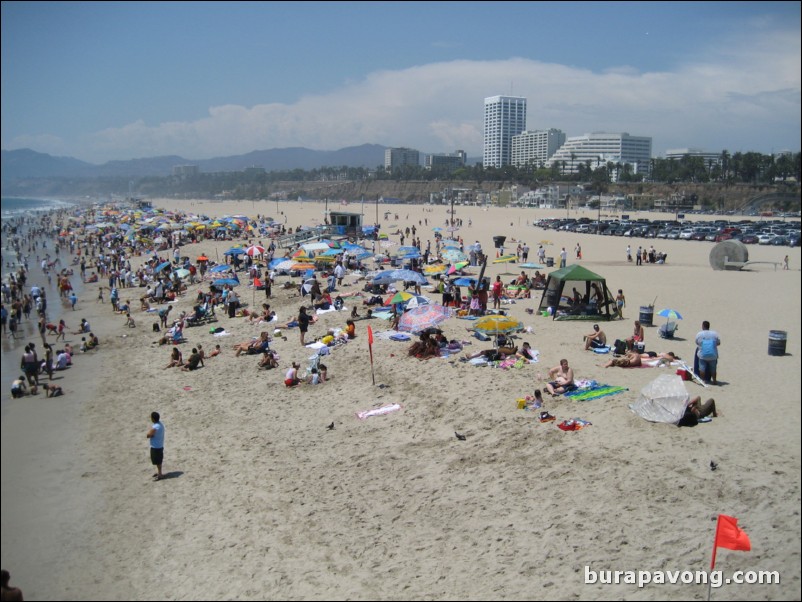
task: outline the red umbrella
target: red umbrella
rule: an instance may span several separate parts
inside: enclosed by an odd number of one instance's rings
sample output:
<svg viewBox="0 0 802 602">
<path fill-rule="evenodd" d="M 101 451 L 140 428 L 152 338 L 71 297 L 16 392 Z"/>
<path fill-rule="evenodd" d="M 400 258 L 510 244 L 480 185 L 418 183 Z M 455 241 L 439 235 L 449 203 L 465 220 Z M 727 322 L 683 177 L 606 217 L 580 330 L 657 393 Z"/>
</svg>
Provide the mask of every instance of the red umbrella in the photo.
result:
<svg viewBox="0 0 802 602">
<path fill-rule="evenodd" d="M 258 256 L 264 254 L 266 249 L 264 247 L 257 245 L 253 245 L 245 249 L 245 253 L 251 257 Z"/>
</svg>

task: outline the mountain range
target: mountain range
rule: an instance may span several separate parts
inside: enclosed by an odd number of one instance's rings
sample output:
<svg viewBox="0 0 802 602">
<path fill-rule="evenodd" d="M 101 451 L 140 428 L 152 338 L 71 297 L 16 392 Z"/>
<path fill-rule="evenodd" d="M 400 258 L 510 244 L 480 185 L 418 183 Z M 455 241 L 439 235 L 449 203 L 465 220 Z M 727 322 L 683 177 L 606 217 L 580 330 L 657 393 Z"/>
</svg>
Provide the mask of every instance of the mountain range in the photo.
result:
<svg viewBox="0 0 802 602">
<path fill-rule="evenodd" d="M 387 147 L 371 143 L 332 151 L 319 151 L 298 147 L 253 151 L 247 154 L 201 160 L 192 160 L 173 155 L 120 161 L 116 160 L 97 165 L 69 157 L 57 157 L 28 149 L 2 150 L 0 168 L 3 181 L 34 178 L 163 177 L 171 175 L 174 167 L 180 165 L 197 165 L 200 172 L 206 173 L 243 170 L 250 167 L 262 167 L 268 172 L 299 169 L 308 170 L 326 167 L 357 167 L 374 168 L 384 165 L 385 151 Z"/>
</svg>

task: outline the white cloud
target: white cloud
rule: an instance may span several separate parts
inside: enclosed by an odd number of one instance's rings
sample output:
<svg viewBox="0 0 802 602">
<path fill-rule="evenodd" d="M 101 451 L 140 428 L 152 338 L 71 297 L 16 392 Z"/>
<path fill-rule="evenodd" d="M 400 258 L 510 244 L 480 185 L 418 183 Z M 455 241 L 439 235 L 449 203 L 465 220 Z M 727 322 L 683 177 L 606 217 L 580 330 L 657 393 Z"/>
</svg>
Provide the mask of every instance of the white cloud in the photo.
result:
<svg viewBox="0 0 802 602">
<path fill-rule="evenodd" d="M 501 61 L 457 61 L 424 65 L 396 71 L 378 71 L 327 94 L 306 96 L 291 104 L 265 104 L 248 107 L 229 105 L 212 107 L 202 120 L 151 125 L 139 121 L 87 135 L 77 143 L 44 138 L 32 139 L 30 146 L 95 161 L 172 154 L 194 159 L 245 153 L 253 150 L 297 146 L 327 150 L 368 143 L 413 147 L 425 152 L 450 152 L 461 148 L 471 156 L 481 156 L 483 99 L 500 93 L 527 97 L 529 129 L 557 127 L 570 136 L 592 131 L 621 131 L 653 137 L 653 152 L 658 155 L 667 148 L 693 146 L 714 149 L 771 151 L 771 148 L 800 148 L 800 46 L 798 33 L 786 35 L 776 34 L 711 53 L 672 72 L 641 73 L 623 64 L 599 73 L 567 66 L 517 58 Z"/>
</svg>

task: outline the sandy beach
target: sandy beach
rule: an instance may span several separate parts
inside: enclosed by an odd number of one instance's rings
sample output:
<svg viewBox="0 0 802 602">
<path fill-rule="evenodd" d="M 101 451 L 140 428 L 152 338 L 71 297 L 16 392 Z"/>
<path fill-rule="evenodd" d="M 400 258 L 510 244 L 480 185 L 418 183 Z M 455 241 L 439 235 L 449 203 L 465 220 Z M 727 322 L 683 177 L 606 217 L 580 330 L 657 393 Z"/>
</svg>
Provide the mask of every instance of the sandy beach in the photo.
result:
<svg viewBox="0 0 802 602">
<path fill-rule="evenodd" d="M 716 568 L 727 578 L 737 571 L 777 571 L 779 584 L 727 584 L 713 590 L 713 599 L 792 600 L 800 597 L 800 340 L 800 248 L 749 245 L 749 260 L 780 262 L 788 253 L 791 270 L 762 265 L 743 271 L 714 271 L 708 262 L 712 243 L 628 238 L 545 231 L 530 224 L 566 212 L 457 206 L 464 225 L 456 234 L 491 251 L 495 235 L 529 244 L 531 262 L 541 241 L 552 258 L 565 246 L 569 265 L 578 263 L 605 277 L 608 289 L 626 293 L 625 320 L 600 323 L 610 340 L 629 337 L 641 306 L 677 309 L 683 316 L 674 340 L 658 339 L 659 316 L 646 331 L 646 349 L 673 352 L 692 363 L 695 336 L 705 319 L 722 336 L 717 387 L 685 382 L 689 395 L 715 398 L 721 416 L 691 429 L 647 422 L 628 409 L 646 384 L 675 368 L 602 368 L 609 357 L 583 350 L 583 338 L 593 323 L 556 321 L 525 310 L 540 305 L 541 292 L 501 307 L 531 330 L 518 335 L 539 353 L 539 363 L 507 370 L 469 365 L 458 358 L 489 346 L 471 336 L 469 321 L 453 318 L 440 325 L 448 339 L 467 342 L 462 353 L 423 361 L 407 356 L 408 343 L 387 339 L 390 323 L 380 319 L 357 321 L 357 337 L 325 357 L 331 382 L 289 389 L 282 382 L 291 361 L 307 366 L 314 351 L 299 344 L 298 329 L 286 329 L 271 345 L 280 357 L 278 370 L 257 370 L 257 356 L 235 357 L 230 345 L 256 337 L 266 327 L 216 312 L 228 336 L 215 337 L 206 326 L 185 330 L 184 357 L 200 342 L 208 353 L 219 343 L 224 352 L 196 372 L 165 369 L 171 346 L 159 346 L 150 325 L 159 319 L 138 309 L 139 289 L 120 289 L 120 299 L 131 299 L 137 327 L 131 330 L 109 304 L 96 303 L 98 284 L 86 284 L 68 325 L 87 317 L 102 344 L 63 375 L 64 397 L 11 399 L 2 391 L 2 565 L 29 599 L 124 600 L 274 599 L 279 600 L 492 599 L 703 600 L 708 596 L 707 584 L 586 584 L 588 571 L 705 571 L 709 566 L 718 514 L 734 515 L 751 540 L 751 552 L 719 550 Z M 578 377 L 627 388 L 621 393 L 583 402 L 546 395 L 544 407 L 557 421 L 540 424 L 537 412 L 518 409 L 517 400 L 544 386 L 538 377 L 566 357 Z M 251 203 L 155 200 L 156 207 L 211 216 L 267 214 L 293 227 L 323 222 L 323 202 Z M 445 206 L 365 206 L 365 223 L 379 215 L 383 233 L 415 225 L 424 246 L 447 217 Z M 164 481 L 152 482 L 146 435 L 153 410 L 160 411 L 166 430 Z M 309 330 L 307 341 L 345 323 L 362 287 L 350 273 L 339 290 L 347 311 L 322 314 Z M 270 301 L 281 322 L 296 317 L 303 299 L 280 285 L 291 278 L 279 276 Z M 638 266 L 625 260 L 626 244 L 651 244 L 669 255 L 667 264 Z M 207 241 L 182 247 L 182 255 L 220 258 L 233 241 Z M 769 331 L 787 331 L 787 354 L 780 357 L 767 354 Z M 516 263 L 488 264 L 486 275 L 509 281 L 522 271 Z M 194 284 L 174 305 L 173 314 L 191 310 L 202 284 Z M 244 284 L 236 290 L 251 309 L 266 297 Z M 592 425 L 565 433 L 556 424 L 578 416 Z M 357 413 L 397 403 L 400 410 L 359 420 Z M 5 343 L 2 353 L 20 355 L 25 342 Z M 367 340 L 367 324 L 375 334 L 372 371 Z M 340 209 L 360 213 L 358 203 Z M 583 259 L 573 256 L 579 242 Z"/>
</svg>

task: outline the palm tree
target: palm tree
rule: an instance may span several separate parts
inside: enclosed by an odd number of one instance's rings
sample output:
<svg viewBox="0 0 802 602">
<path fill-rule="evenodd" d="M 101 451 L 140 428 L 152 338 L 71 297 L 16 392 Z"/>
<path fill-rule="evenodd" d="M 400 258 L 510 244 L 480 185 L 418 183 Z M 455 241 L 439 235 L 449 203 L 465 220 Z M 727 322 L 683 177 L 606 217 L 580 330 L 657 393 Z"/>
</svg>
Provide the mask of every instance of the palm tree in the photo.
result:
<svg viewBox="0 0 802 602">
<path fill-rule="evenodd" d="M 574 169 L 574 163 L 576 156 L 577 155 L 573 152 L 570 153 L 571 163 L 571 174 L 573 177 Z"/>
</svg>

